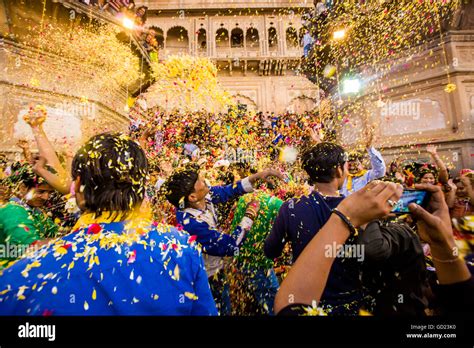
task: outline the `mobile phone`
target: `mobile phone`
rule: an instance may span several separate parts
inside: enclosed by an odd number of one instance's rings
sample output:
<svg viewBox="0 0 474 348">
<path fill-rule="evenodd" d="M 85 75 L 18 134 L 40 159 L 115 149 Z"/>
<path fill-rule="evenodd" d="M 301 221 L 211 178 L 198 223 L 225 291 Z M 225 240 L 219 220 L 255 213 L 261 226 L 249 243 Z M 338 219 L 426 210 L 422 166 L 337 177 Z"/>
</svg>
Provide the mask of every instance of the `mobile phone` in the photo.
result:
<svg viewBox="0 0 474 348">
<path fill-rule="evenodd" d="M 411 203 L 416 203 L 424 208 L 427 206 L 429 199 L 429 195 L 427 191 L 410 189 L 405 189 L 400 199 L 397 204 L 392 211 L 392 213 L 399 214 L 405 214 L 410 213 L 408 206 Z"/>
</svg>

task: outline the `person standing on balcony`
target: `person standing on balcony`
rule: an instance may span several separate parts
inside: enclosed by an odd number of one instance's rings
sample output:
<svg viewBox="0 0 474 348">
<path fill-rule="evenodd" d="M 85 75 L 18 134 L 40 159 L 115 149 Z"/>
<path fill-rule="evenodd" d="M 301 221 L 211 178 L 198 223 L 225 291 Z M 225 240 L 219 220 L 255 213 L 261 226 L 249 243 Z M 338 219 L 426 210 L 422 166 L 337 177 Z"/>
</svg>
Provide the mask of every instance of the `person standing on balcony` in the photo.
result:
<svg viewBox="0 0 474 348">
<path fill-rule="evenodd" d="M 310 53 L 314 40 L 310 33 L 308 29 L 306 29 L 305 33 L 302 40 L 302 44 L 304 49 L 304 56 L 305 58 L 308 57 L 309 53 Z"/>
</svg>

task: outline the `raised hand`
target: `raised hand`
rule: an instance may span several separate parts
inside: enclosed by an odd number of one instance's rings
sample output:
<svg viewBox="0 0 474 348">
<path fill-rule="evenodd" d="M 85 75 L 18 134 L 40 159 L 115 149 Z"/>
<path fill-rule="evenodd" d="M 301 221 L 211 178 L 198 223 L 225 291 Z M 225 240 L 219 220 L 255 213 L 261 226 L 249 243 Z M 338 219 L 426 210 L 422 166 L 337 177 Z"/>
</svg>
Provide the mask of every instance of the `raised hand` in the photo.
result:
<svg viewBox="0 0 474 348">
<path fill-rule="evenodd" d="M 274 185 L 273 181 L 270 179 L 273 177 L 277 178 L 280 180 L 284 181 L 285 177 L 284 176 L 279 170 L 273 169 L 267 169 L 262 171 L 255 174 L 249 176 L 248 178 L 251 184 L 253 185 L 259 179 L 271 184 Z"/>
<path fill-rule="evenodd" d="M 47 112 L 45 107 L 41 105 L 37 105 L 34 107 L 30 106 L 28 113 L 23 116 L 24 119 L 26 123 L 30 125 L 32 128 L 36 128 L 41 126 L 45 121 L 47 117 Z"/>
<path fill-rule="evenodd" d="M 427 144 L 426 151 L 429 153 L 434 156 L 437 154 L 437 147 L 435 145 L 429 144 L 428 146 Z"/>
<path fill-rule="evenodd" d="M 372 125 L 367 125 L 367 126 L 364 131 L 365 145 L 367 149 L 371 147 L 373 142 L 375 130 L 375 127 Z"/>
<path fill-rule="evenodd" d="M 17 141 L 16 145 L 22 149 L 24 150 L 28 150 L 29 148 L 29 143 L 28 141 L 24 139 L 21 139 Z"/>
<path fill-rule="evenodd" d="M 391 182 L 384 182 L 376 180 L 371 182 L 362 189 L 352 194 L 346 198 L 339 204 L 338 208 L 342 213 L 348 217 L 356 228 L 376 219 L 381 218 L 388 215 L 393 208 L 391 202 L 398 202 L 403 192 L 403 188 L 400 184 L 396 184 Z"/>
<path fill-rule="evenodd" d="M 33 171 L 40 176 L 41 170 L 45 169 L 46 164 L 47 162 L 45 158 L 40 156 L 34 162 L 33 167 Z"/>
<path fill-rule="evenodd" d="M 311 138 L 315 144 L 318 144 L 322 142 L 321 138 L 319 134 L 319 131 L 312 128 L 309 128 L 309 134 Z"/>
<path fill-rule="evenodd" d="M 430 192 L 431 195 L 429 204 L 426 210 L 420 206 L 413 203 L 408 206 L 414 217 L 418 218 L 418 232 L 421 238 L 430 244 L 439 244 L 443 245 L 450 244 L 454 242 L 448 206 L 445 201 L 445 198 L 440 187 L 435 185 L 423 184 L 416 184 L 415 188 L 419 190 L 424 190 Z"/>
</svg>

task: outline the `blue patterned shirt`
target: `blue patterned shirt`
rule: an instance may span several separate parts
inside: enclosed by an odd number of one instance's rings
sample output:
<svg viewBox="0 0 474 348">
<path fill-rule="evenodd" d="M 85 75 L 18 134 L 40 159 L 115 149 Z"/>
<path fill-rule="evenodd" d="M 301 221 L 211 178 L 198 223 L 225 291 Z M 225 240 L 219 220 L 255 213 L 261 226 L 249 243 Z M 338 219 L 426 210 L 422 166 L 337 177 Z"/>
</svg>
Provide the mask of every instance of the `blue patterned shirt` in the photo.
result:
<svg viewBox="0 0 474 348">
<path fill-rule="evenodd" d="M 140 224 L 129 222 L 93 223 L 47 245 L 25 258 L 18 261 L 0 273 L 0 315 L 217 315 L 217 311 L 209 286 L 200 249 L 192 237 L 169 226 L 154 226 L 143 220 Z"/>
</svg>

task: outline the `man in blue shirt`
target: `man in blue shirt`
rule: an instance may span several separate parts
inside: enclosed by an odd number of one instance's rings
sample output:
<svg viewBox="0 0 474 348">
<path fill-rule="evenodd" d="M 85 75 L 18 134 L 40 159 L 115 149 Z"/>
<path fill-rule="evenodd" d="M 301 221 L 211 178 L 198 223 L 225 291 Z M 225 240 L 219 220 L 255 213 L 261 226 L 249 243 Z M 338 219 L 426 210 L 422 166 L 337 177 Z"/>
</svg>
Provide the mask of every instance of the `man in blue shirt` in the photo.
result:
<svg viewBox="0 0 474 348">
<path fill-rule="evenodd" d="M 231 234 L 225 234 L 221 231 L 217 217 L 215 204 L 223 203 L 253 191 L 253 186 L 258 179 L 267 181 L 272 176 L 283 180 L 283 175 L 278 171 L 269 169 L 249 176 L 232 185 L 208 187 L 198 168 L 193 166 L 177 170 L 167 181 L 164 187 L 168 201 L 174 205 L 177 209 L 176 215 L 177 221 L 202 246 L 205 257 L 206 270 L 214 297 L 222 315 L 230 314 L 230 300 L 226 283 L 222 270 L 224 266 L 224 256 L 236 256 L 247 232 L 251 228 L 258 211 L 258 203 L 253 201 L 249 203 L 244 217 Z"/>
<path fill-rule="evenodd" d="M 84 211 L 74 231 L 66 237 L 58 239 L 4 270 L 0 277 L 0 315 L 218 315 L 209 286 L 200 249 L 188 234 L 182 233 L 169 226 L 158 226 L 137 213 L 143 200 L 148 167 L 145 155 L 139 145 L 123 135 L 105 133 L 93 137 L 77 152 L 72 164 L 72 173 L 78 206 Z"/>
<path fill-rule="evenodd" d="M 308 57 L 309 53 L 310 53 L 314 40 L 309 31 L 310 30 L 306 30 L 304 35 L 302 39 L 302 43 L 304 50 L 304 56 L 305 58 Z"/>
<path fill-rule="evenodd" d="M 268 258 L 273 259 L 280 256 L 287 242 L 291 242 L 293 261 L 297 259 L 306 246 L 330 218 L 331 212 L 344 198 L 339 191 L 347 175 L 348 169 L 348 157 L 343 148 L 336 144 L 323 142 L 316 145 L 305 152 L 302 157 L 302 166 L 309 176 L 310 184 L 314 185 L 314 191 L 309 195 L 291 199 L 283 203 L 275 220 L 271 231 L 264 244 L 264 253 Z M 365 300 L 365 295 L 359 278 L 361 263 L 354 257 L 337 257 L 331 269 L 325 290 L 321 298 L 321 306 L 331 310 L 331 314 L 350 314 L 357 315 L 359 309 Z M 351 246 L 356 243 L 352 237 L 345 243 Z M 337 252 L 331 248 L 330 252 Z"/>
</svg>

